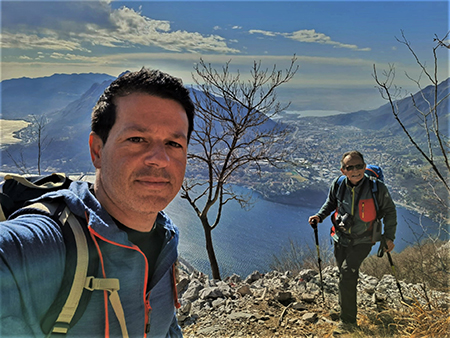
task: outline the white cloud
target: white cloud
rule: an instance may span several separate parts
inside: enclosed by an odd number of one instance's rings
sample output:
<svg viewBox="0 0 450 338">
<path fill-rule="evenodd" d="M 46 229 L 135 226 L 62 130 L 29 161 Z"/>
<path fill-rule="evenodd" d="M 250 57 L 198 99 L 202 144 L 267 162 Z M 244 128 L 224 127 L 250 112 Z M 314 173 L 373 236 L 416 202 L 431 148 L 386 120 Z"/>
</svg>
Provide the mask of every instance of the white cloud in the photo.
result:
<svg viewBox="0 0 450 338">
<path fill-rule="evenodd" d="M 68 53 L 64 54 L 55 52 L 49 55 L 49 57 L 53 59 L 59 60 L 74 61 L 88 62 L 91 63 L 97 62 L 102 59 L 98 57 L 85 56 Z"/>
<path fill-rule="evenodd" d="M 195 52 L 239 53 L 237 49 L 228 47 L 225 39 L 218 35 L 203 35 L 197 32 L 191 32 L 179 30 L 173 31 L 169 21 L 151 19 L 132 9 L 125 6 L 115 10 L 110 9 L 108 19 L 98 20 L 104 24 L 92 22 L 79 23 L 75 28 L 73 20 L 61 21 L 59 26 L 54 24 L 48 27 L 27 27 L 23 25 L 10 31 L 4 29 L 1 36 L 2 48 L 9 49 L 35 49 L 61 51 L 74 51 L 91 52 L 92 47 L 99 46 L 111 48 L 148 47 L 157 47 L 167 51 L 178 52 L 186 51 Z M 105 14 L 104 7 L 101 14 Z"/>
<path fill-rule="evenodd" d="M 288 33 L 282 34 L 286 37 L 297 41 L 304 42 L 315 43 L 328 44 L 332 42 L 330 37 L 326 36 L 326 35 L 321 33 L 317 33 L 314 29 L 310 30 L 300 30 L 292 33 Z"/>
<path fill-rule="evenodd" d="M 5 49 L 18 49 L 27 50 L 38 49 L 61 50 L 66 50 L 73 51 L 77 50 L 82 51 L 88 51 L 87 49 L 82 47 L 78 42 L 72 41 L 63 40 L 51 35 L 45 36 L 43 37 L 36 34 L 14 33 L 4 32 L 0 34 L 0 39 L 2 43 L 1 47 Z"/>
<path fill-rule="evenodd" d="M 249 33 L 252 34 L 261 34 L 261 35 L 273 37 L 278 35 L 282 35 L 281 33 L 277 33 L 268 31 L 260 30 L 250 30 Z"/>
<path fill-rule="evenodd" d="M 197 32 L 177 31 L 172 31 L 169 21 L 153 20 L 142 15 L 129 8 L 123 7 L 110 15 L 113 22 L 118 28 L 112 32 L 104 32 L 103 38 L 111 36 L 122 44 L 134 44 L 148 46 L 156 46 L 166 50 L 180 52 L 184 50 L 192 52 L 206 51 L 224 53 L 236 53 L 240 51 L 228 47 L 224 38 L 217 35 L 204 36 Z"/>
<path fill-rule="evenodd" d="M 359 51 L 370 51 L 370 48 L 359 48 L 357 45 L 341 43 L 341 42 L 334 41 L 328 36 L 322 33 L 317 32 L 313 29 L 309 30 L 301 30 L 290 33 L 273 32 L 269 31 L 259 30 L 250 30 L 249 33 L 252 34 L 259 34 L 270 37 L 282 36 L 286 38 L 300 42 L 307 43 L 313 43 L 331 45 L 335 48 L 345 48 L 354 50 Z"/>
</svg>

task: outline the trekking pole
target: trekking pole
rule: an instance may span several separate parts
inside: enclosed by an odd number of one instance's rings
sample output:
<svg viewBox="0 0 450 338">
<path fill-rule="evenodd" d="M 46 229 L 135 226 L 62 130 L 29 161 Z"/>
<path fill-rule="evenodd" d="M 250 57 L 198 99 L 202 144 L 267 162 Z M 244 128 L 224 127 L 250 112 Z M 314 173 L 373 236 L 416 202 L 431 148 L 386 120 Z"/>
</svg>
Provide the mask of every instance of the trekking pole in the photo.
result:
<svg viewBox="0 0 450 338">
<path fill-rule="evenodd" d="M 392 271 L 396 281 L 397 286 L 403 302 L 407 302 L 406 301 L 402 293 L 401 287 L 396 275 L 396 272 L 394 264 L 390 253 L 388 252 L 387 251 L 387 256 L 391 266 Z"/>
<path fill-rule="evenodd" d="M 316 247 L 317 251 L 318 259 L 319 272 L 320 278 L 321 288 L 321 292 L 323 300 L 325 303 L 324 291 L 323 280 L 322 276 L 321 261 L 319 245 L 318 232 L 317 221 L 314 219 L 313 219 L 311 224 L 314 230 L 315 240 Z"/>
<path fill-rule="evenodd" d="M 394 279 L 395 277 L 396 282 L 401 298 L 404 303 L 407 303 L 403 295 L 400 284 L 397 277 L 396 272 L 395 266 L 392 259 L 390 252 L 386 251 L 387 256 L 393 273 Z M 378 251 L 378 257 L 382 257 L 384 252 L 383 248 L 388 248 L 385 238 L 382 236 L 380 244 L 380 247 Z"/>
</svg>

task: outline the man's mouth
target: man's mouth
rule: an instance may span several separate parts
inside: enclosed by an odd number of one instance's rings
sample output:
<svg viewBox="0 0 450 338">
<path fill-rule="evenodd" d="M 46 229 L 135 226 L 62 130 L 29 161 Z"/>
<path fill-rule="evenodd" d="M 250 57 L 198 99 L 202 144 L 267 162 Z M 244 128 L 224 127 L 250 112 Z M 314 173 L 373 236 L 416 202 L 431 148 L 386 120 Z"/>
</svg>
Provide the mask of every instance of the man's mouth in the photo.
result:
<svg viewBox="0 0 450 338">
<path fill-rule="evenodd" d="M 354 174 L 353 176 L 352 174 L 350 178 L 355 181 L 355 182 L 360 180 L 361 178 L 362 180 L 363 175 L 361 174 Z"/>
<path fill-rule="evenodd" d="M 168 179 L 162 178 L 138 178 L 140 179 L 136 179 L 136 182 L 144 187 L 149 188 L 147 189 L 159 190 L 165 187 L 170 183 Z"/>
</svg>

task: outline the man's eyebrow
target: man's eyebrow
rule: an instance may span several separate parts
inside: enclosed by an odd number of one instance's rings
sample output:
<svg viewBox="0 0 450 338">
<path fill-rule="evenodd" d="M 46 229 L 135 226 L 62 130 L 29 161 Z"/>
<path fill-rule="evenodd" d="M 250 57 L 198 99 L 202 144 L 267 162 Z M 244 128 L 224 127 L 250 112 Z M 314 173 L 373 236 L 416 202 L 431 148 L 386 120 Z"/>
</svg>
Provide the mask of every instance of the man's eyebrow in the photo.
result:
<svg viewBox="0 0 450 338">
<path fill-rule="evenodd" d="M 149 131 L 149 129 L 145 127 L 133 124 L 126 126 L 123 129 L 123 131 L 127 132 L 130 131 L 147 132 Z"/>
<path fill-rule="evenodd" d="M 182 133 L 175 132 L 171 134 L 173 138 L 178 139 L 188 140 L 187 139 L 187 135 L 186 135 L 183 133 Z"/>
<path fill-rule="evenodd" d="M 126 126 L 124 127 L 123 132 L 124 133 L 136 131 L 136 132 L 147 133 L 147 132 L 150 133 L 153 131 L 151 129 L 138 125 L 132 124 L 128 126 Z M 178 139 L 182 138 L 181 139 L 187 140 L 187 134 L 180 132 L 175 131 L 170 134 L 172 138 Z"/>
</svg>

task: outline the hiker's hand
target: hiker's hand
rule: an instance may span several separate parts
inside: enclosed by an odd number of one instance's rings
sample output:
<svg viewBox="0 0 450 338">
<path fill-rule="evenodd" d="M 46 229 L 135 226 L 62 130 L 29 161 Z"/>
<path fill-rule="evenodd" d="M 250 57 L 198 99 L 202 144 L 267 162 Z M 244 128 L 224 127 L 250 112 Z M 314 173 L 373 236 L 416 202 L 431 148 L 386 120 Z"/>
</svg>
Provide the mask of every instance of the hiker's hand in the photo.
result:
<svg viewBox="0 0 450 338">
<path fill-rule="evenodd" d="M 309 223 L 313 229 L 316 229 L 317 228 L 317 224 L 321 221 L 320 220 L 319 216 L 315 215 L 310 217 L 309 218 Z"/>
<path fill-rule="evenodd" d="M 383 250 L 386 252 L 390 252 L 394 249 L 395 245 L 396 244 L 392 243 L 394 242 L 388 239 L 387 241 L 386 239 L 386 248 Z"/>
</svg>

